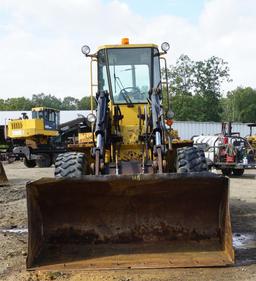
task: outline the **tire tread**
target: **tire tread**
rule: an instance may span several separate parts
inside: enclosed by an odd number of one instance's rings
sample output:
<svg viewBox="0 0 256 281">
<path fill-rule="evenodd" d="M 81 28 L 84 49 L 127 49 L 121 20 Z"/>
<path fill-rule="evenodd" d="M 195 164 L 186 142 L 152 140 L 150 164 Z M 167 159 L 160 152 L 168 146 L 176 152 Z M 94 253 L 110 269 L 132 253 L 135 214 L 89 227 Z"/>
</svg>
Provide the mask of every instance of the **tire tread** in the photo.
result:
<svg viewBox="0 0 256 281">
<path fill-rule="evenodd" d="M 84 153 L 76 152 L 66 152 L 68 153 L 59 154 L 57 158 L 56 157 L 55 168 L 55 177 L 60 178 L 78 178 L 86 174 L 87 166 L 85 155 Z"/>
</svg>

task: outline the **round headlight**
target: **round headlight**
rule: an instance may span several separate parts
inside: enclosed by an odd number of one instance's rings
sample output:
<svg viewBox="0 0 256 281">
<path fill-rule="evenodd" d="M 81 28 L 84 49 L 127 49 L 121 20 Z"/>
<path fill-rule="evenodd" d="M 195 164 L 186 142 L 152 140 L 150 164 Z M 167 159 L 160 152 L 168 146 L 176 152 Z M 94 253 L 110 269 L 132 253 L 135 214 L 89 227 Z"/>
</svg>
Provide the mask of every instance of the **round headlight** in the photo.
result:
<svg viewBox="0 0 256 281">
<path fill-rule="evenodd" d="M 82 46 L 81 50 L 84 55 L 88 55 L 90 53 L 90 49 L 89 46 L 85 45 L 83 46 Z"/>
<path fill-rule="evenodd" d="M 96 117 L 93 113 L 89 113 L 87 116 L 87 120 L 91 123 L 95 123 L 96 119 Z"/>
<path fill-rule="evenodd" d="M 163 42 L 161 45 L 161 49 L 165 52 L 167 52 L 170 48 L 170 46 L 168 42 Z"/>
</svg>

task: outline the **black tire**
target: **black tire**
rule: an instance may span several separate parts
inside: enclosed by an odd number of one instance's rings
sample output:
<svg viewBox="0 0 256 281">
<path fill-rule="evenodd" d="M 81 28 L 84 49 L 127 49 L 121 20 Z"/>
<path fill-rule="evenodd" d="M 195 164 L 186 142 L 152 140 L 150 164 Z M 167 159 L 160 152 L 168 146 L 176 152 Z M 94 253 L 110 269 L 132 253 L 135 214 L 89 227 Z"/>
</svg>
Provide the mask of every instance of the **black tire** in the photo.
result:
<svg viewBox="0 0 256 281">
<path fill-rule="evenodd" d="M 177 173 L 201 172 L 205 172 L 208 171 L 208 167 L 205 156 L 204 152 L 202 149 L 195 147 L 185 147 L 181 148 L 177 148 Z"/>
<path fill-rule="evenodd" d="M 222 175 L 225 176 L 230 177 L 232 173 L 232 169 L 228 168 L 223 168 L 222 170 L 221 168 Z"/>
<path fill-rule="evenodd" d="M 244 173 L 244 169 L 233 169 L 232 171 L 234 176 L 242 176 Z"/>
<path fill-rule="evenodd" d="M 231 176 L 232 172 L 232 169 L 228 168 L 225 168 L 221 169 L 223 175 L 226 176 Z"/>
<path fill-rule="evenodd" d="M 26 167 L 29 168 L 34 168 L 36 165 L 36 161 L 34 160 L 29 160 L 26 158 L 24 158 L 23 162 Z"/>
<path fill-rule="evenodd" d="M 43 153 L 44 154 L 39 154 L 37 160 L 36 158 L 36 163 L 38 167 L 43 168 L 50 167 L 52 164 L 51 156 L 47 154 Z"/>
<path fill-rule="evenodd" d="M 59 154 L 57 158 L 56 157 L 55 168 L 55 177 L 62 178 L 78 178 L 86 174 L 87 174 L 88 168 L 87 170 L 87 165 L 85 155 L 84 153 L 74 152 L 66 152 L 68 153 Z"/>
</svg>

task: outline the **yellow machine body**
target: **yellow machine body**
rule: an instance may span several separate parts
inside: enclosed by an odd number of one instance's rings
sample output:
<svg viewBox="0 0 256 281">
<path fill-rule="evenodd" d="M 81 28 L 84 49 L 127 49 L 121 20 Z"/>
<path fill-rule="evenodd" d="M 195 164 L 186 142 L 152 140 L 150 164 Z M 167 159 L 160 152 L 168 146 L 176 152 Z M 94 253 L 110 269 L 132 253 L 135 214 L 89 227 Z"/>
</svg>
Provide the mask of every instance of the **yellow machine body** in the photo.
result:
<svg viewBox="0 0 256 281">
<path fill-rule="evenodd" d="M 248 136 L 247 139 L 249 143 L 250 143 L 254 150 L 256 150 L 256 135 L 250 135 L 252 136 Z"/>
<path fill-rule="evenodd" d="M 53 136 L 57 136 L 59 135 L 58 131 L 46 130 L 44 127 L 44 121 L 41 119 L 26 119 L 20 120 L 16 119 L 18 120 L 12 120 L 8 122 L 8 137 L 13 139 L 17 138 L 15 139 L 27 138 L 35 136 L 42 135 L 49 137 Z"/>
<path fill-rule="evenodd" d="M 38 118 L 26 119 L 17 119 L 11 120 L 8 122 L 7 131 L 7 135 L 9 138 L 16 139 L 23 139 L 30 138 L 36 136 L 54 137 L 59 135 L 57 128 L 53 130 L 51 129 L 47 129 L 45 125 L 45 121 L 42 116 L 41 118 L 37 117 Z M 60 111 L 54 109 L 43 107 L 37 107 L 32 109 L 32 115 L 36 112 L 43 112 L 47 110 L 51 110 L 53 112 L 58 112 Z"/>
<path fill-rule="evenodd" d="M 232 235 L 229 210 L 229 178 L 208 173 L 173 173 L 176 160 L 176 147 L 192 146 L 192 141 L 180 140 L 174 131 L 170 145 L 171 149 L 164 155 L 165 169 L 163 173 L 156 173 L 153 166 L 156 161 L 156 155 L 152 149 L 148 151 L 151 166 L 145 164 L 145 145 L 139 136 L 143 136 L 146 132 L 146 116 L 152 112 L 151 103 L 145 102 L 131 106 L 119 103 L 120 118 L 118 126 L 112 125 L 109 138 L 122 136 L 119 144 L 112 144 L 105 149 L 101 167 L 108 166 L 104 173 L 97 175 L 92 173 L 76 178 L 45 178 L 27 184 L 28 228 L 29 232 L 27 269 L 58 270 L 83 269 L 87 270 L 104 269 L 153 268 L 218 266 L 225 266 L 234 263 L 234 252 L 232 246 Z M 85 152 L 87 159 L 83 164 L 93 170 L 95 166 L 92 149 L 97 141 L 97 133 L 79 133 L 79 143 L 68 146 L 73 152 L 68 154 L 66 164 L 63 154 L 57 161 L 60 168 L 68 172 L 73 169 L 76 160 L 81 171 L 83 161 L 79 153 Z M 98 51 L 116 48 L 158 48 L 154 44 L 138 45 L 122 44 L 124 45 L 107 45 L 100 47 Z M 114 114 L 116 105 L 112 100 L 108 103 L 109 123 L 114 124 Z M 144 119 L 137 117 L 144 114 Z"/>
<path fill-rule="evenodd" d="M 250 129 L 250 133 L 249 134 L 246 138 L 248 142 L 249 142 L 255 152 L 256 150 L 256 135 L 254 131 L 253 133 L 253 128 L 255 128 L 256 127 L 256 123 L 251 123 L 247 124 Z"/>
</svg>

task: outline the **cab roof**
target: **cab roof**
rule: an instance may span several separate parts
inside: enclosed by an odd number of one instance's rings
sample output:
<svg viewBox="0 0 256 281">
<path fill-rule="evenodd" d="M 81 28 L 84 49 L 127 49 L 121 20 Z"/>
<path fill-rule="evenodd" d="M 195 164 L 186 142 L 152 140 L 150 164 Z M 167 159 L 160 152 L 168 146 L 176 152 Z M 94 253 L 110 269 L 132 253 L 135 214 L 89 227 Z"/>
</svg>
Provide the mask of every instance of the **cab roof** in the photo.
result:
<svg viewBox="0 0 256 281">
<path fill-rule="evenodd" d="M 33 110 L 31 111 L 37 111 L 35 112 L 46 110 L 48 110 L 46 109 L 58 112 L 60 111 L 57 109 L 52 108 L 48 107 L 35 107 L 31 109 Z"/>
<path fill-rule="evenodd" d="M 154 44 L 117 44 L 119 45 L 115 44 L 117 45 L 103 45 L 98 47 L 97 51 L 104 49 L 126 48 L 158 48 L 158 46 Z"/>
</svg>

